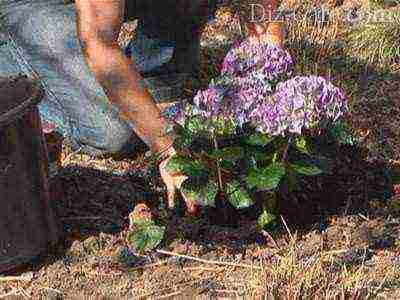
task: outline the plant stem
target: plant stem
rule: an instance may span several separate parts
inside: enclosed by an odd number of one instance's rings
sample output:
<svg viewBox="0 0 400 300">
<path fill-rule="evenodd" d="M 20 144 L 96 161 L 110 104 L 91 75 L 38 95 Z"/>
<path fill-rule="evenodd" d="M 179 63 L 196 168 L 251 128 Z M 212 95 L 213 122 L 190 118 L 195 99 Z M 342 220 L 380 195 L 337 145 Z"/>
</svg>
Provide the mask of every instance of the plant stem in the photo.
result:
<svg viewBox="0 0 400 300">
<path fill-rule="evenodd" d="M 286 146 L 284 151 L 282 160 L 285 165 L 287 162 L 288 156 L 288 152 L 292 141 L 292 137 L 290 136 L 288 140 L 287 146 Z"/>
<path fill-rule="evenodd" d="M 224 191 L 223 190 L 223 183 L 221 169 L 219 159 L 219 157 L 216 161 L 217 170 L 218 180 L 220 192 Z M 216 138 L 214 132 L 213 134 L 213 139 L 215 150 L 217 150 L 217 152 L 219 148 L 218 146 L 218 142 Z"/>
</svg>

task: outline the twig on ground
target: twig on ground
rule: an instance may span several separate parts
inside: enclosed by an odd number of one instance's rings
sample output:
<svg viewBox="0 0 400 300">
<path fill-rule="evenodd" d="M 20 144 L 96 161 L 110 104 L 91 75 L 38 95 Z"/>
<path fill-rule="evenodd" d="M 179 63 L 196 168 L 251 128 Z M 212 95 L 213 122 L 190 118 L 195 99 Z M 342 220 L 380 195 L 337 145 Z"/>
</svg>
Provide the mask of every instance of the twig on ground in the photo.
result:
<svg viewBox="0 0 400 300">
<path fill-rule="evenodd" d="M 176 291 L 178 292 L 174 292 L 169 294 L 158 296 L 157 299 L 162 299 L 169 298 L 175 296 L 176 296 L 182 293 L 181 291 Z"/>
<path fill-rule="evenodd" d="M 359 212 L 358 216 L 363 219 L 367 221 L 370 221 L 370 219 L 362 214 L 360 213 Z"/>
<path fill-rule="evenodd" d="M 219 272 L 219 270 L 214 268 L 200 267 L 186 267 L 182 269 L 185 271 L 214 271 L 218 270 Z"/>
<path fill-rule="evenodd" d="M 293 239 L 293 235 L 292 235 L 290 230 L 287 224 L 282 215 L 280 216 L 285 228 L 287 231 L 291 239 L 292 241 Z"/>
<path fill-rule="evenodd" d="M 134 270 L 145 269 L 155 267 L 168 263 L 169 260 L 167 259 L 154 263 L 145 265 L 136 267 L 129 270 Z"/>
<path fill-rule="evenodd" d="M 158 253 L 166 255 L 173 256 L 186 259 L 195 261 L 207 264 L 221 265 L 228 266 L 246 268 L 253 269 L 262 270 L 262 268 L 258 266 L 255 266 L 244 264 L 227 262 L 211 260 L 208 260 L 190 256 L 180 254 L 168 251 L 162 250 L 156 250 Z"/>
<path fill-rule="evenodd" d="M 270 240 L 277 249 L 281 249 L 280 248 L 274 239 L 267 231 L 263 230 L 262 229 L 261 233 Z"/>
<path fill-rule="evenodd" d="M 0 277 L 0 282 L 4 282 L 17 281 L 24 281 L 28 282 L 32 280 L 32 278 L 29 278 L 26 276 L 21 275 L 23 276 L 8 276 Z"/>
<path fill-rule="evenodd" d="M 64 293 L 59 290 L 53 288 L 47 287 L 43 287 L 39 289 L 41 290 L 45 290 L 52 291 L 60 295 L 64 295 L 62 294 Z"/>
</svg>

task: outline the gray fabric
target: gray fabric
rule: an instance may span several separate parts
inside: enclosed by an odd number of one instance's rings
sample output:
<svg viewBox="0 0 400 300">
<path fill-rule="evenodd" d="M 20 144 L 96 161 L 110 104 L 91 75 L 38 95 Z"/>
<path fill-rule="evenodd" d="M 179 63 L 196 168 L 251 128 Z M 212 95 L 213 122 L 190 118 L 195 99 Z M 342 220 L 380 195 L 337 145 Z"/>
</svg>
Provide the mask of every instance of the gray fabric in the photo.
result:
<svg viewBox="0 0 400 300">
<path fill-rule="evenodd" d="M 0 76 L 11 76 L 23 73 L 40 81 L 45 91 L 46 95 L 39 108 L 42 118 L 56 124 L 60 132 L 69 136 L 73 143 L 73 147 L 94 154 L 117 152 L 125 145 L 132 135 L 133 131 L 132 125 L 121 119 L 118 108 L 110 104 L 102 88 L 96 80 L 86 64 L 77 37 L 75 20 L 76 16 L 74 4 L 64 5 L 63 0 L 0 0 Z M 145 38 L 134 45 L 139 50 L 132 54 L 134 60 L 140 60 L 142 71 L 150 69 L 161 65 L 171 58 L 171 49 L 165 49 Z M 153 52 L 140 51 L 148 46 L 137 44 L 150 42 Z M 152 64 L 149 68 L 147 58 Z"/>
</svg>

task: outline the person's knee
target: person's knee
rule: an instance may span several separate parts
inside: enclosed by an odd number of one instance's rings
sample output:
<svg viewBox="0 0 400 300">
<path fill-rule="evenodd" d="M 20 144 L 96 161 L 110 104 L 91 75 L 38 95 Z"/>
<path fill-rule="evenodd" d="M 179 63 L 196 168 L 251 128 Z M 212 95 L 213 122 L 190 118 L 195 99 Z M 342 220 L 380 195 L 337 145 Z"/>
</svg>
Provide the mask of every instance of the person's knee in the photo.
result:
<svg viewBox="0 0 400 300">
<path fill-rule="evenodd" d="M 128 142 L 133 132 L 131 128 L 130 129 L 128 125 L 124 126 L 123 124 L 119 125 L 112 125 L 104 123 L 104 126 L 95 128 L 83 128 L 83 126 L 77 130 L 78 134 L 72 134 L 74 141 L 83 151 L 93 155 L 110 154 L 116 153 L 121 151 Z"/>
<path fill-rule="evenodd" d="M 95 156 L 99 155 L 116 153 L 122 150 L 132 136 L 133 131 L 131 126 L 126 122 L 120 118 L 98 112 L 92 113 L 88 111 L 85 118 L 81 118 L 80 120 L 69 120 L 70 132 L 69 134 L 74 150 L 78 150 Z"/>
<path fill-rule="evenodd" d="M 50 4 L 48 5 L 34 5 L 31 10 L 25 10 L 21 12 L 19 18 L 12 27 L 11 31 L 18 44 L 26 51 L 35 53 L 39 51 L 44 54 L 51 57 L 55 55 L 64 54 L 73 55 L 79 46 L 76 40 L 76 31 L 75 16 L 73 8 L 58 3 Z"/>
</svg>

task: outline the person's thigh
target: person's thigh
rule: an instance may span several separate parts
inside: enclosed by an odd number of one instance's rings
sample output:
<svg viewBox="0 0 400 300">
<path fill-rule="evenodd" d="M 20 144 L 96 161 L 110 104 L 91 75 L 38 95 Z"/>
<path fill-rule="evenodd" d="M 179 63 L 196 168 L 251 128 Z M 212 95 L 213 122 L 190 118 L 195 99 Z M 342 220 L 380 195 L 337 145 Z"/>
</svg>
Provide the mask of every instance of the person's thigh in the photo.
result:
<svg viewBox="0 0 400 300">
<path fill-rule="evenodd" d="M 35 0 L 24 7 L 16 7 L 15 11 L 9 8 L 6 15 L 1 20 L 3 24 L 3 32 L 6 31 L 10 37 L 5 47 L 1 51 L 6 52 L 5 58 L 0 60 L 0 72 L 7 74 L 21 71 L 29 76 L 38 78 L 46 91 L 46 96 L 40 106 L 40 111 L 43 118 L 54 122 L 69 135 L 77 147 L 81 147 L 83 151 L 99 154 L 119 151 L 133 134 L 132 126 L 123 120 L 117 108 L 109 102 L 103 90 L 94 77 L 86 63 L 77 38 L 75 19 L 76 18 L 74 4 L 65 6 L 62 0 L 48 0 L 39 1 Z"/>
</svg>

